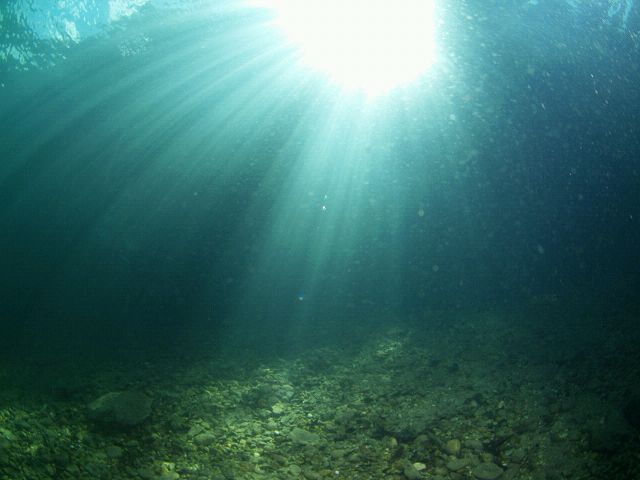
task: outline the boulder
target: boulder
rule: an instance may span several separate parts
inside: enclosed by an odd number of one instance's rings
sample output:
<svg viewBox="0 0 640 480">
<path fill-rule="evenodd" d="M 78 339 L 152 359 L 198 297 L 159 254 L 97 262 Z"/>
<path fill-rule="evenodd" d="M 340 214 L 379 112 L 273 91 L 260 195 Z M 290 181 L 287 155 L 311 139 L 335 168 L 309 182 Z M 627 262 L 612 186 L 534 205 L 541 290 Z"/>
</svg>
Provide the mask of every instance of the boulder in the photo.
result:
<svg viewBox="0 0 640 480">
<path fill-rule="evenodd" d="M 151 399 L 147 396 L 139 392 L 131 391 L 124 391 L 120 392 L 111 392 L 103 395 L 88 405 L 88 414 L 89 418 L 99 423 L 114 427 L 132 427 L 140 424 L 150 416 L 151 412 Z"/>
</svg>

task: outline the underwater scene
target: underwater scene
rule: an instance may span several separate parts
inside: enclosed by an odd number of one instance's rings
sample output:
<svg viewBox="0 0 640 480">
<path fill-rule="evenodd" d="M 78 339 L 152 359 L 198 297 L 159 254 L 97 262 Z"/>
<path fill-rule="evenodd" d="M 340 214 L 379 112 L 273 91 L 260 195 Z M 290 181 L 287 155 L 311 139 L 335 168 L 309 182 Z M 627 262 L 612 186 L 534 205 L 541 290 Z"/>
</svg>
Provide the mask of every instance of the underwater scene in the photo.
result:
<svg viewBox="0 0 640 480">
<path fill-rule="evenodd" d="M 0 3 L 0 480 L 640 480 L 640 3 L 624 0 L 5 0 Z"/>
</svg>

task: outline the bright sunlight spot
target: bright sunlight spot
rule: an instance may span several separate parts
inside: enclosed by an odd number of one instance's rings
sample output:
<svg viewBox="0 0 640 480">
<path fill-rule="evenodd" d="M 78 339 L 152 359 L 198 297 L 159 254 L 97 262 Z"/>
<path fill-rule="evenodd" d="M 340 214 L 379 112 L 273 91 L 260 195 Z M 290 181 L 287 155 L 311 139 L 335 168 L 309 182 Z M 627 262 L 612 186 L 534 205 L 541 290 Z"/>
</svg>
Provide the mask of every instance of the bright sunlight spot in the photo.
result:
<svg viewBox="0 0 640 480">
<path fill-rule="evenodd" d="M 292 41 L 301 49 L 304 62 L 313 68 L 325 71 L 334 81 L 347 88 L 360 90 L 370 95 L 380 95 L 398 86 L 414 81 L 436 61 L 435 26 L 435 5 L 431 0 L 268 0 L 267 4 L 276 10 L 278 24 Z"/>
</svg>

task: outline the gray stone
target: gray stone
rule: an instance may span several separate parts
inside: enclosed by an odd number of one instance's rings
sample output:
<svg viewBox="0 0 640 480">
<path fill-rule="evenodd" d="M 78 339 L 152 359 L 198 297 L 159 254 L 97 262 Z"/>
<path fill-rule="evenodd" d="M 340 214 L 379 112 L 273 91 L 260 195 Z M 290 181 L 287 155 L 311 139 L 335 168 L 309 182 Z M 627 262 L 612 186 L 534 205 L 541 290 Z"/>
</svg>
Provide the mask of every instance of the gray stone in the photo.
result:
<svg viewBox="0 0 640 480">
<path fill-rule="evenodd" d="M 484 462 L 479 464 L 474 468 L 472 473 L 477 479 L 482 480 L 494 480 L 499 478 L 503 474 L 503 470 L 498 466 L 493 463 Z"/>
<path fill-rule="evenodd" d="M 88 416 L 93 420 L 98 422 L 116 427 L 131 427 L 141 424 L 151 413 L 151 399 L 142 393 L 130 391 L 122 392 L 111 392 L 102 396 L 90 404 L 88 408 Z"/>
</svg>

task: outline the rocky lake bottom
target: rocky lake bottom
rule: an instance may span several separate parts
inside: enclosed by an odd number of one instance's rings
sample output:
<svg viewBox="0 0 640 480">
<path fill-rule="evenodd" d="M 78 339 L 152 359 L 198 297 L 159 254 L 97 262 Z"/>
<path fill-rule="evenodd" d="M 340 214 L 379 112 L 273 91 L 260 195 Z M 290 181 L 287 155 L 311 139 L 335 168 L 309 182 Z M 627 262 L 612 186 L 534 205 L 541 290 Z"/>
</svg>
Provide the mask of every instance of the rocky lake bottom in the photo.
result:
<svg viewBox="0 0 640 480">
<path fill-rule="evenodd" d="M 559 323 L 530 317 L 515 319 L 506 313 L 482 312 L 438 320 L 382 323 L 374 329 L 350 329 L 339 343 L 326 342 L 280 355 L 232 348 L 209 355 L 149 357 L 136 363 L 108 361 L 96 365 L 50 366 L 10 363 L 0 364 L 0 480 L 76 479 L 184 480 L 334 479 L 535 480 L 640 478 L 640 336 L 634 329 L 635 318 L 619 322 L 617 329 L 591 318 Z"/>
</svg>

